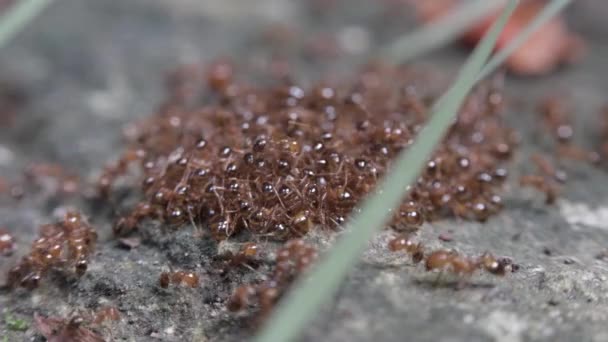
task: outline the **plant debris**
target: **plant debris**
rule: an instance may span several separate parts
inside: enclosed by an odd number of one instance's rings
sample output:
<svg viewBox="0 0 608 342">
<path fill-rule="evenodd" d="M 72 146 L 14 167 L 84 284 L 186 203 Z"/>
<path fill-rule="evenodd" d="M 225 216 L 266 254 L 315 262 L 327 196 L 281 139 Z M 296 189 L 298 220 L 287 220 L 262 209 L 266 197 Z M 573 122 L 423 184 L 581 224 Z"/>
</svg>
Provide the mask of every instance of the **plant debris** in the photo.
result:
<svg viewBox="0 0 608 342">
<path fill-rule="evenodd" d="M 76 315 L 68 319 L 57 318 L 53 317 L 46 317 L 40 316 L 37 312 L 34 315 L 34 320 L 36 328 L 40 334 L 46 338 L 48 342 L 104 342 L 105 340 L 96 332 L 88 327 L 87 326 L 87 322 L 80 316 Z"/>
<path fill-rule="evenodd" d="M 5 312 L 4 315 L 4 322 L 6 325 L 8 329 L 15 331 L 26 331 L 28 328 L 28 324 L 25 320 L 16 318 L 12 315 L 9 313 Z"/>
<path fill-rule="evenodd" d="M 549 73 L 561 65 L 573 63 L 581 59 L 586 50 L 584 41 L 579 35 L 572 33 L 563 17 L 557 16 L 543 25 L 507 59 L 506 64 L 509 70 L 516 74 L 523 75 L 541 75 Z M 540 12 L 546 4 L 547 0 L 525 0 L 519 5 L 499 38 L 497 42 L 497 49 L 503 48 L 525 28 Z M 411 1 L 422 21 L 427 22 L 439 19 L 450 11 L 458 4 L 459 0 L 415 1 Z M 462 37 L 463 41 L 469 45 L 477 44 L 503 10 L 499 8 L 496 12 L 481 20 Z"/>
</svg>

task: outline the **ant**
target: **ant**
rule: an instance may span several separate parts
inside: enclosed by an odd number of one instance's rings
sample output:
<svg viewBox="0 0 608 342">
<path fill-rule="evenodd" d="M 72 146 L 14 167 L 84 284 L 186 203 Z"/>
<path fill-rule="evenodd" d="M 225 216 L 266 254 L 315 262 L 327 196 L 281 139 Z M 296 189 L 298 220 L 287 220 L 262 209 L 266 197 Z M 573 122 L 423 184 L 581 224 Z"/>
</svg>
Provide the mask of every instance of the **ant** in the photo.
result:
<svg viewBox="0 0 608 342">
<path fill-rule="evenodd" d="M 160 211 L 158 207 L 149 203 L 145 202 L 140 202 L 134 208 L 129 215 L 121 217 L 112 227 L 114 235 L 117 236 L 125 236 L 137 229 L 137 227 L 140 221 L 147 217 L 160 217 Z"/>
<path fill-rule="evenodd" d="M 244 266 L 250 269 L 258 266 L 257 258 L 260 252 L 260 248 L 259 244 L 252 242 L 247 242 L 242 245 L 237 253 L 234 253 L 230 251 L 218 256 L 216 271 L 222 274 L 226 274 L 229 270 L 239 266 Z"/>
<path fill-rule="evenodd" d="M 258 254 L 260 249 L 258 244 L 251 242 L 249 242 L 242 245 L 238 253 L 231 258 L 230 263 L 233 266 L 245 264 L 255 258 Z"/>
<path fill-rule="evenodd" d="M 415 243 L 410 239 L 404 236 L 398 236 L 391 240 L 388 245 L 389 248 L 392 252 L 403 251 L 409 254 L 412 258 L 413 262 L 417 264 L 423 260 L 424 256 L 424 251 L 422 243 Z"/>
<path fill-rule="evenodd" d="M 417 264 L 424 260 L 425 269 L 428 271 L 438 270 L 443 271 L 448 270 L 456 275 L 465 276 L 471 276 L 477 269 L 482 269 L 492 274 L 500 276 L 505 275 L 507 267 L 511 262 L 506 259 L 497 259 L 489 253 L 485 253 L 478 257 L 470 257 L 464 256 L 453 250 L 436 250 L 425 254 L 423 245 L 420 243 L 416 243 L 407 237 L 403 236 L 397 236 L 390 241 L 388 245 L 389 250 L 393 252 L 403 251 L 412 256 L 412 260 Z"/>
<path fill-rule="evenodd" d="M 209 88 L 215 91 L 220 93 L 225 92 L 227 88 L 231 85 L 233 81 L 234 67 L 229 60 L 224 59 L 213 62 L 206 71 L 206 77 L 207 83 Z"/>
<path fill-rule="evenodd" d="M 49 179 L 55 182 L 57 191 L 66 194 L 73 194 L 78 193 L 80 187 L 79 182 L 80 184 L 79 178 L 75 175 L 69 174 L 61 165 L 50 163 L 33 163 L 26 168 L 24 172 L 27 179 L 39 183 L 44 183 L 45 180 Z"/>
<path fill-rule="evenodd" d="M 571 109 L 557 96 L 553 96 L 545 99 L 541 104 L 539 109 L 542 115 L 546 125 L 551 131 L 557 141 L 563 144 L 568 143 L 572 140 L 573 134 L 573 130 L 572 125 L 569 119 Z"/>
<path fill-rule="evenodd" d="M 3 228 L 0 228 L 0 255 L 4 255 L 6 256 L 10 255 L 14 251 L 15 245 L 15 239 L 13 235 L 7 230 Z"/>
<path fill-rule="evenodd" d="M 463 275 L 468 276 L 472 275 L 475 270 L 482 269 L 494 275 L 501 276 L 506 275 L 506 262 L 501 262 L 489 253 L 485 253 L 477 258 L 464 256 L 453 250 L 444 250 L 440 249 L 432 252 L 426 257 L 425 264 L 426 271 L 439 270 L 448 270 L 457 275 Z"/>
<path fill-rule="evenodd" d="M 560 145 L 558 148 L 558 156 L 576 161 L 587 162 L 597 166 L 601 161 L 601 157 L 599 153 L 594 151 L 589 151 L 579 146 L 573 145 Z"/>
<path fill-rule="evenodd" d="M 556 182 L 563 183 L 567 181 L 567 175 L 563 170 L 557 169 L 555 167 L 547 158 L 537 153 L 531 156 L 531 159 L 541 174 L 539 175 L 524 175 L 520 177 L 520 185 L 535 188 L 545 194 L 546 198 L 545 200 L 547 204 L 553 204 L 557 198 L 559 192 L 559 188 Z M 574 146 L 568 145 L 564 145 L 559 148 L 569 148 Z"/>
<path fill-rule="evenodd" d="M 567 179 L 567 175 L 563 170 L 557 169 L 555 167 L 547 158 L 537 153 L 536 153 L 531 156 L 532 160 L 539 170 L 539 171 L 547 176 L 552 178 L 559 182 L 564 183 Z"/>
<path fill-rule="evenodd" d="M 142 149 L 129 149 L 121 155 L 118 161 L 106 165 L 103 170 L 97 181 L 97 189 L 100 196 L 107 198 L 113 186 L 121 175 L 122 176 L 127 173 L 130 164 L 136 161 L 142 161 L 146 156 L 146 152 Z"/>
<path fill-rule="evenodd" d="M 245 309 L 249 306 L 251 302 L 251 298 L 257 294 L 256 288 L 250 285 L 242 285 L 237 287 L 230 298 L 227 303 L 227 307 L 229 311 L 236 312 L 241 311 Z"/>
<path fill-rule="evenodd" d="M 161 272 L 159 279 L 159 286 L 165 289 L 168 288 L 171 283 L 176 286 L 180 285 L 184 285 L 193 288 L 197 288 L 199 285 L 200 276 L 194 272 L 176 271 L 172 271 L 170 272 Z"/>
<path fill-rule="evenodd" d="M 545 193 L 545 202 L 548 204 L 553 204 L 557 198 L 558 194 L 558 190 L 557 186 L 548 180 L 544 177 L 539 175 L 525 175 L 520 177 L 520 185 L 523 186 L 533 187 L 542 192 Z"/>
</svg>

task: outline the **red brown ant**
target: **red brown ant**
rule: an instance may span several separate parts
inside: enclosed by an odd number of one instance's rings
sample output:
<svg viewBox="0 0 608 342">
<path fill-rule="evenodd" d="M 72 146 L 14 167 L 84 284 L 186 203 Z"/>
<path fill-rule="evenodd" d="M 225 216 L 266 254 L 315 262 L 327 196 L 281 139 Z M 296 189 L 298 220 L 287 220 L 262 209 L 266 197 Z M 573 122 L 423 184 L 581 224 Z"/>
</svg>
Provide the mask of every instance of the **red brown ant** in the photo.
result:
<svg viewBox="0 0 608 342">
<path fill-rule="evenodd" d="M 231 258 L 230 263 L 233 265 L 239 265 L 244 264 L 258 256 L 260 248 L 258 244 L 251 242 L 249 242 L 242 245 L 238 253 Z"/>
<path fill-rule="evenodd" d="M 494 275 L 502 276 L 506 273 L 505 264 L 500 262 L 489 253 L 484 253 L 482 256 L 474 258 L 461 255 L 457 252 L 453 250 L 443 250 L 439 249 L 428 254 L 425 260 L 425 267 L 427 271 L 437 270 L 444 271 L 448 271 L 457 275 L 466 276 L 471 276 L 477 269 L 482 269 Z"/>
<path fill-rule="evenodd" d="M 67 194 L 69 195 L 76 194 L 80 191 L 80 181 L 77 175 L 69 173 L 65 168 L 58 164 L 50 163 L 44 163 L 40 162 L 30 164 L 24 171 L 25 178 L 31 182 L 35 182 L 40 184 L 44 184 L 46 180 L 53 180 L 56 184 L 54 185 L 58 193 Z"/>
<path fill-rule="evenodd" d="M 232 295 L 227 303 L 227 307 L 229 311 L 236 312 L 241 311 L 246 309 L 250 304 L 252 297 L 256 295 L 256 290 L 254 286 L 248 285 L 241 285 L 235 289 Z"/>
<path fill-rule="evenodd" d="M 200 279 L 199 275 L 193 272 L 179 271 L 172 271 L 170 272 L 162 272 L 159 277 L 159 283 L 160 287 L 167 289 L 171 283 L 176 286 L 183 285 L 192 288 L 197 288 L 199 285 Z"/>
<path fill-rule="evenodd" d="M 542 192 L 545 193 L 545 202 L 548 204 L 553 204 L 557 198 L 558 194 L 558 189 L 556 185 L 545 177 L 537 175 L 525 175 L 520 177 L 520 185 L 523 186 L 533 187 Z"/>
<path fill-rule="evenodd" d="M 393 252 L 405 252 L 412 256 L 412 260 L 417 264 L 424 260 L 425 270 L 430 271 L 437 270 L 450 272 L 456 275 L 469 277 L 477 270 L 481 269 L 492 274 L 501 276 L 506 273 L 507 266 L 511 264 L 504 259 L 497 259 L 489 253 L 485 253 L 478 257 L 468 257 L 460 254 L 453 250 L 448 250 L 440 249 L 429 252 L 425 252 L 422 244 L 413 242 L 410 238 L 403 236 L 398 236 L 389 241 L 388 248 Z"/>
<path fill-rule="evenodd" d="M 574 145 L 570 144 L 568 145 L 562 145 L 558 146 L 558 156 L 569 159 L 577 161 L 587 162 L 593 164 L 597 164 L 601 161 L 601 157 L 598 153 L 594 151 L 590 151 L 586 150 L 581 147 Z"/>
<path fill-rule="evenodd" d="M 564 171 L 558 169 L 545 157 L 537 153 L 533 154 L 531 158 L 534 164 L 536 165 L 540 172 L 546 176 L 550 177 L 555 180 L 562 183 L 566 181 L 567 177 Z"/>
<path fill-rule="evenodd" d="M 424 257 L 424 250 L 422 244 L 413 242 L 412 240 L 405 236 L 398 236 L 391 240 L 388 245 L 389 248 L 392 252 L 403 251 L 407 253 L 411 256 L 414 263 L 418 263 L 422 261 Z"/>
<path fill-rule="evenodd" d="M 571 142 L 573 135 L 573 129 L 570 120 L 570 108 L 559 96 L 552 96 L 545 99 L 541 104 L 539 109 L 543 117 L 545 123 L 557 141 L 563 144 Z"/>
<path fill-rule="evenodd" d="M 0 228 L 0 255 L 9 255 L 14 251 L 15 245 L 15 239 L 13 235 L 6 229 L 2 228 Z"/>
</svg>

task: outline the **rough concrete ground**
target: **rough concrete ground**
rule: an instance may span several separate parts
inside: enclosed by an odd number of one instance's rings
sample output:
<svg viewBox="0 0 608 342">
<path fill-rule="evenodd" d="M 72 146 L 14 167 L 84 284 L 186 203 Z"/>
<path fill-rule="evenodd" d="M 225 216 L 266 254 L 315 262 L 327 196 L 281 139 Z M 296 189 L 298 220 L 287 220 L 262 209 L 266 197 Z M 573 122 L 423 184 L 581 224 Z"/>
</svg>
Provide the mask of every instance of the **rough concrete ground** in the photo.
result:
<svg viewBox="0 0 608 342">
<path fill-rule="evenodd" d="M 326 308 L 306 332 L 304 340 L 319 341 L 608 341 L 608 261 L 595 258 L 608 247 L 608 191 L 606 170 L 575 162 L 565 164 L 570 178 L 557 205 L 545 206 L 540 195 L 516 186 L 517 175 L 531 169 L 526 155 L 536 150 L 551 151 L 551 144 L 542 135 L 534 109 L 541 95 L 557 90 L 567 91 L 575 100 L 578 140 L 588 147 L 598 143 L 596 113 L 604 101 L 608 82 L 605 14 L 608 6 L 599 0 L 578 0 L 569 11 L 570 18 L 590 42 L 590 54 L 583 64 L 540 80 L 508 79 L 508 91 L 512 100 L 509 120 L 521 131 L 525 141 L 511 168 L 512 177 L 507 189 L 506 210 L 485 224 L 447 220 L 423 227 L 420 238 L 429 245 L 451 247 L 474 254 L 486 250 L 514 258 L 522 269 L 502 280 L 479 274 L 466 289 L 456 290 L 449 281 L 436 287 L 433 277 L 409 265 L 408 260 L 386 253 L 387 232 L 377 236 L 361 263 L 345 283 L 336 301 Z M 318 60 L 302 57 L 299 47 L 310 36 L 325 30 L 346 35 L 366 29 L 370 50 L 395 37 L 413 25 L 405 12 L 385 16 L 375 1 L 339 1 L 335 8 L 313 11 L 305 2 L 257 1 L 223 1 L 65 0 L 57 2 L 0 54 L 0 76 L 20 82 L 31 100 L 11 128 L 0 128 L 0 173 L 14 178 L 26 163 L 39 160 L 60 162 L 91 179 L 106 160 L 115 157 L 120 146 L 120 128 L 124 123 L 152 112 L 160 100 L 163 73 L 182 62 L 210 60 L 218 55 L 229 55 L 247 65 L 263 64 L 269 52 L 260 37 L 271 22 L 279 19 L 302 30 L 285 52 L 295 61 L 299 77 L 307 83 L 325 72 L 346 73 L 357 56 Z M 161 234 L 159 228 L 150 222 L 143 245 L 131 251 L 117 247 L 109 232 L 113 208 L 79 199 L 66 202 L 84 209 L 102 235 L 89 272 L 78 282 L 51 280 L 33 293 L 0 291 L 0 307 L 13 317 L 25 320 L 29 328 L 24 332 L 10 330 L 4 319 L 0 319 L 0 335 L 8 341 L 32 340 L 37 336 L 31 323 L 34 311 L 47 315 L 67 315 L 75 308 L 95 308 L 109 302 L 119 307 L 124 319 L 105 331 L 109 340 L 141 341 L 232 340 L 251 334 L 244 321 L 225 312 L 222 302 L 237 282 L 255 277 L 251 272 L 234 273 L 224 278 L 204 277 L 202 288 L 160 290 L 156 285 L 159 272 L 168 265 L 194 268 L 204 274 L 217 247 L 210 241 L 192 239 L 188 227 L 174 235 Z M 17 202 L 2 198 L 0 205 L 0 225 L 9 227 L 17 234 L 18 250 L 11 258 L 0 258 L 0 270 L 2 274 L 29 248 L 38 224 L 52 220 L 54 210 L 67 203 L 40 193 Z M 451 73 L 462 62 L 465 52 L 450 46 L 423 61 Z M 437 235 L 453 229 L 454 242 L 439 242 Z"/>
</svg>

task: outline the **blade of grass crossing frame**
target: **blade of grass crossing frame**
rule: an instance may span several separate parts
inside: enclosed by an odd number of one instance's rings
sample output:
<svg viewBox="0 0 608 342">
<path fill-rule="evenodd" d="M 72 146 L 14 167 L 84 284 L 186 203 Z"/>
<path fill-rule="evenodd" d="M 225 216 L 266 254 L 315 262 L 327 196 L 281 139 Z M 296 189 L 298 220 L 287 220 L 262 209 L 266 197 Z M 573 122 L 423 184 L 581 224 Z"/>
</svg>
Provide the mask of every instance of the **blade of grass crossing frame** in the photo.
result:
<svg viewBox="0 0 608 342">
<path fill-rule="evenodd" d="M 361 212 L 350 221 L 349 228 L 320 262 L 309 274 L 306 280 L 297 285 L 278 306 L 255 340 L 259 342 L 292 341 L 319 310 L 322 304 L 331 298 L 346 275 L 359 258 L 372 236 L 383 224 L 390 215 L 389 209 L 395 207 L 406 193 L 408 185 L 413 182 L 454 118 L 464 99 L 475 83 L 476 78 L 492 51 L 498 36 L 516 7 L 519 0 L 510 0 L 500 17 L 480 42 L 462 69 L 456 81 L 447 93 L 443 96 L 425 128 L 419 134 L 413 145 L 399 155 L 392 170 L 382 181 L 376 193 L 364 201 Z"/>
<path fill-rule="evenodd" d="M 493 55 L 488 62 L 483 68 L 477 77 L 476 81 L 479 81 L 485 78 L 501 66 L 512 53 L 524 43 L 528 40 L 528 38 L 547 22 L 561 12 L 572 0 L 553 0 L 545 6 L 537 17 L 536 17 L 513 39 L 503 48 Z M 441 99 L 435 103 L 435 107 L 440 103 Z"/>
<path fill-rule="evenodd" d="M 8 9 L 6 13 L 0 16 L 0 47 L 3 47 L 8 42 L 40 13 L 46 6 L 52 2 L 52 0 L 21 0 L 17 2 Z"/>
<path fill-rule="evenodd" d="M 378 54 L 379 58 L 385 60 L 395 63 L 402 63 L 407 60 L 427 53 L 455 39 L 460 36 L 482 18 L 492 12 L 500 8 L 505 2 L 505 0 L 470 0 L 455 9 L 437 21 L 429 23 L 413 33 L 405 36 L 381 50 Z"/>
<path fill-rule="evenodd" d="M 490 74 L 498 67 L 521 45 L 528 40 L 529 37 L 548 21 L 556 15 L 568 5 L 572 0 L 553 0 L 545 6 L 538 16 L 533 19 L 531 23 L 526 26 L 522 31 L 503 48 L 496 53 L 484 67 L 478 77 L 478 81 L 486 77 Z"/>
</svg>

